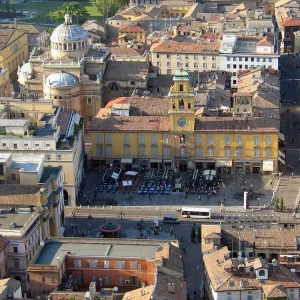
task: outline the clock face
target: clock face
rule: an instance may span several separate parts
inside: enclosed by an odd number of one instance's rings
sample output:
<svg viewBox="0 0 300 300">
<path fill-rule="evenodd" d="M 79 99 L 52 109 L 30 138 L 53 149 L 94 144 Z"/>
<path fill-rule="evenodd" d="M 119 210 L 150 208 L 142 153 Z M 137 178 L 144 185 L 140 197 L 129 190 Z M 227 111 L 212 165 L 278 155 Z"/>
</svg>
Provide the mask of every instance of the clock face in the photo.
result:
<svg viewBox="0 0 300 300">
<path fill-rule="evenodd" d="M 177 121 L 177 122 L 180 127 L 184 127 L 187 123 L 186 119 L 184 118 L 179 118 Z"/>
</svg>

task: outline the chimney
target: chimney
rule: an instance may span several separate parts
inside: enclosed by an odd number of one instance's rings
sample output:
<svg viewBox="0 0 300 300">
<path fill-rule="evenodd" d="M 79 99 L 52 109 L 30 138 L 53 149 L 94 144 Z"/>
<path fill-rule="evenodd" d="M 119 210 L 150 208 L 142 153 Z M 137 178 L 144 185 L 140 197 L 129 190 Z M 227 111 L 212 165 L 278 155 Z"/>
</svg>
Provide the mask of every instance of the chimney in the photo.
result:
<svg viewBox="0 0 300 300">
<path fill-rule="evenodd" d="M 14 28 L 17 29 L 17 20 L 18 19 L 14 18 Z"/>
</svg>

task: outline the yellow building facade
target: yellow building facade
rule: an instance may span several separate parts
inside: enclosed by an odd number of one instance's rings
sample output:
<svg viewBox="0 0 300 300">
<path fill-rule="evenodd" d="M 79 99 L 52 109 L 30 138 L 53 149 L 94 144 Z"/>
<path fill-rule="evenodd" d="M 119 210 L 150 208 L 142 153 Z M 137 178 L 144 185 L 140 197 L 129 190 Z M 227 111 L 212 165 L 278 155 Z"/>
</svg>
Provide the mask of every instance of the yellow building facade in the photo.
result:
<svg viewBox="0 0 300 300">
<path fill-rule="evenodd" d="M 8 69 L 9 71 L 10 78 L 14 80 L 17 78 L 17 74 L 18 66 L 22 64 L 28 57 L 28 43 L 27 32 L 23 30 L 19 29 L 1 29 L 1 34 L 3 39 L 0 48 L 0 67 L 3 69 Z"/>
<path fill-rule="evenodd" d="M 104 118 L 95 118 L 90 128 L 93 160 L 103 166 L 118 166 L 125 169 L 158 168 L 172 168 L 178 171 L 184 171 L 195 168 L 213 168 L 222 173 L 269 173 L 276 172 L 278 167 L 278 130 L 270 125 L 262 118 L 244 117 L 208 117 L 203 115 L 195 116 L 194 100 L 195 96 L 189 81 L 189 76 L 187 72 L 181 69 L 175 73 L 174 83 L 167 98 L 156 103 L 161 109 L 158 114 L 149 115 L 143 115 L 142 108 L 139 108 L 139 115 L 118 116 L 114 115 Z M 166 114 L 162 116 L 163 106 L 167 107 Z M 141 98 L 141 102 L 148 101 Z M 150 105 L 152 100 L 148 100 Z"/>
</svg>

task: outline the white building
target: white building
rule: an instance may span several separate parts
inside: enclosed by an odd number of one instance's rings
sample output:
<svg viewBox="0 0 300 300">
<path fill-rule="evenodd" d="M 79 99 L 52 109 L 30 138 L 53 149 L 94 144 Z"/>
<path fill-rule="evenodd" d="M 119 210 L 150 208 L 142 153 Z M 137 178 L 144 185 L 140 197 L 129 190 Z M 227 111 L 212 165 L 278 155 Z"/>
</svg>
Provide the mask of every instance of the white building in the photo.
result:
<svg viewBox="0 0 300 300">
<path fill-rule="evenodd" d="M 62 167 L 64 170 L 64 196 L 66 205 L 75 205 L 80 186 L 84 173 L 84 161 L 85 157 L 83 147 L 83 134 L 82 134 L 80 117 L 75 111 L 61 107 L 53 107 L 51 100 L 35 101 L 28 100 L 24 101 L 13 99 L 8 100 L 4 99 L 1 103 L 7 103 L 4 110 L 6 119 L 0 119 L 0 149 L 1 153 L 12 153 L 26 155 L 43 155 L 45 167 Z"/>
<path fill-rule="evenodd" d="M 224 34 L 222 42 L 220 49 L 219 57 L 220 63 L 220 70 L 229 71 L 233 73 L 232 80 L 232 87 L 237 87 L 237 75 L 239 70 L 243 70 L 255 67 L 270 68 L 278 70 L 278 64 L 280 55 L 274 53 L 274 41 L 272 35 L 264 37 L 249 36 L 247 37 L 238 37 L 237 34 Z"/>
</svg>

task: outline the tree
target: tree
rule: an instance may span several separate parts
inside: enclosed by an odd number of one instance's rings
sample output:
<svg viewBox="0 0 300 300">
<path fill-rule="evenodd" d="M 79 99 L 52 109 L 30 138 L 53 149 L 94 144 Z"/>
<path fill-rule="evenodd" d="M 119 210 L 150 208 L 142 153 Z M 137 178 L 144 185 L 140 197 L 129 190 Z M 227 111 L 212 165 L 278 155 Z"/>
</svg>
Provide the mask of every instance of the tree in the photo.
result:
<svg viewBox="0 0 300 300">
<path fill-rule="evenodd" d="M 199 225 L 198 232 L 198 240 L 200 244 L 201 242 L 201 225 Z"/>
<path fill-rule="evenodd" d="M 110 17 L 116 14 L 119 9 L 127 5 L 128 5 L 128 0 L 92 0 L 93 5 L 96 7 L 96 8 L 105 18 Z"/>
<path fill-rule="evenodd" d="M 274 209 L 275 211 L 279 211 L 280 210 L 279 203 L 279 198 L 276 198 L 275 204 L 274 205 Z"/>
<path fill-rule="evenodd" d="M 90 16 L 86 8 L 81 3 L 72 1 L 74 2 L 69 2 L 65 3 L 58 7 L 57 11 L 57 15 L 54 17 L 57 23 L 60 23 L 64 21 L 64 17 L 67 12 L 73 16 L 73 22 L 76 23 L 84 23 Z"/>
<path fill-rule="evenodd" d="M 191 241 L 195 243 L 196 233 L 195 232 L 195 228 L 193 225 L 191 232 Z"/>
<path fill-rule="evenodd" d="M 282 211 L 284 210 L 284 206 L 283 197 L 281 197 L 280 200 L 279 208 L 281 212 Z"/>
</svg>

